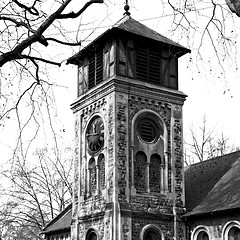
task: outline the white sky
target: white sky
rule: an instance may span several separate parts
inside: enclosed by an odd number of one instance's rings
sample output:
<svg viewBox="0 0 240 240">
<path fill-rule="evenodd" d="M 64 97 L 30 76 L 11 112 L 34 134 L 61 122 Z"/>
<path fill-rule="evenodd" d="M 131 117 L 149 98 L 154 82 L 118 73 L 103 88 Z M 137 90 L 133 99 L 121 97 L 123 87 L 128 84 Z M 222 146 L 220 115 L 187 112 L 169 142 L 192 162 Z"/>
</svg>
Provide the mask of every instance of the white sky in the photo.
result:
<svg viewBox="0 0 240 240">
<path fill-rule="evenodd" d="M 240 80 L 239 71 L 233 71 L 231 64 L 231 60 L 224 65 L 224 74 L 222 74 L 223 71 L 217 62 L 217 59 L 213 52 L 210 41 L 206 36 L 206 45 L 203 46 L 202 55 L 204 60 L 190 63 L 190 58 L 196 57 L 196 51 L 192 48 L 191 43 L 195 49 L 200 40 L 200 35 L 196 35 L 196 39 L 189 39 L 190 43 L 187 42 L 187 36 L 174 35 L 171 31 L 171 23 L 168 17 L 164 17 L 160 18 L 161 15 L 172 14 L 167 9 L 164 14 L 161 1 L 157 0 L 149 0 L 147 1 L 134 1 L 135 7 L 130 9 L 131 15 L 134 19 L 139 21 L 158 32 L 187 47 L 192 50 L 192 55 L 188 54 L 180 59 L 179 72 L 179 80 L 180 90 L 189 96 L 184 105 L 184 130 L 185 138 L 187 139 L 189 127 L 192 125 L 196 126 L 200 126 L 204 115 L 206 115 L 208 127 L 216 129 L 219 132 L 223 131 L 225 135 L 230 137 L 232 141 L 236 146 L 240 146 L 240 139 L 238 136 L 240 132 L 240 113 L 239 109 L 240 99 Z M 116 22 L 122 17 L 124 4 L 121 4 L 119 0 L 117 5 L 109 7 L 96 5 L 88 9 L 86 13 L 86 21 L 84 17 L 81 22 L 88 21 L 90 14 L 92 19 L 104 19 L 107 11 L 111 14 L 99 26 L 108 26 Z M 74 82 L 72 90 L 69 90 L 70 100 L 65 106 L 64 113 L 76 94 L 73 89 L 76 85 L 76 73 L 74 73 L 71 80 L 65 78 L 65 83 L 70 81 Z M 74 70 L 68 66 L 64 68 L 64 74 L 68 74 Z M 234 16 L 235 24 L 239 24 L 240 19 Z M 71 116 L 66 124 L 72 124 Z M 107 28 L 100 28 L 100 31 L 105 31 Z M 95 39 L 94 33 L 89 39 Z M 59 69 L 60 75 L 62 75 L 61 69 Z"/>
<path fill-rule="evenodd" d="M 209 38 L 205 37 L 205 43 L 201 50 L 203 60 L 189 62 L 191 57 L 196 59 L 196 49 L 199 45 L 201 35 L 197 33 L 190 39 L 192 36 L 181 35 L 171 32 L 171 23 L 170 18 L 172 13 L 167 7 L 164 11 L 161 2 L 163 1 L 155 0 L 149 0 L 147 1 L 139 0 L 129 2 L 135 6 L 130 9 L 132 17 L 160 33 L 185 46 L 192 50 L 192 55 L 188 54 L 180 59 L 179 72 L 179 80 L 180 90 L 189 95 L 184 106 L 184 123 L 185 137 L 187 137 L 188 128 L 192 125 L 199 126 L 202 122 L 203 115 L 206 115 L 208 126 L 220 131 L 224 132 L 226 136 L 229 136 L 236 146 L 240 146 L 240 139 L 238 136 L 240 132 L 240 113 L 239 109 L 240 97 L 240 77 L 239 70 L 234 71 L 236 68 L 233 63 L 235 59 L 238 65 L 239 58 L 231 58 L 231 53 L 237 49 L 229 49 L 230 57 L 223 55 L 221 48 L 217 49 L 219 52 L 219 56 L 227 60 L 222 70 L 218 63 L 216 55 L 213 54 L 213 49 Z M 118 4 L 112 5 L 110 9 L 105 6 L 96 6 L 89 8 L 85 16 L 87 20 L 83 17 L 83 22 L 88 20 L 90 15 L 92 19 L 105 19 L 106 11 L 111 15 L 99 26 L 107 26 L 113 24 L 122 17 L 124 1 L 118 1 Z M 237 38 L 239 29 L 232 26 L 233 23 L 230 17 L 229 26 L 226 19 L 226 31 L 233 29 Z M 206 8 L 206 14 L 210 14 L 212 10 L 207 8 L 212 4 L 201 4 L 197 8 Z M 197 23 L 199 28 L 208 22 L 208 18 L 201 18 Z M 235 26 L 239 25 L 240 19 L 234 16 Z M 221 44 L 219 39 L 215 37 L 215 42 Z M 219 3 L 225 3 L 225 1 L 219 1 Z M 89 39 L 95 39 L 94 35 Z M 196 18 L 193 14 L 192 19 Z M 76 82 L 76 79 L 71 80 Z M 102 31 L 107 29 L 100 29 Z M 228 36 L 232 36 L 230 33 Z"/>
<path fill-rule="evenodd" d="M 172 27 L 172 13 L 166 5 L 164 10 L 162 6 L 162 1 L 156 0 L 151 0 L 145 1 L 141 0 L 129 1 L 132 6 L 130 10 L 132 17 L 163 35 L 191 49 L 193 54 L 188 54 L 181 58 L 179 66 L 179 89 L 189 96 L 184 104 L 184 135 L 187 140 L 189 127 L 192 125 L 199 126 L 202 122 L 203 114 L 207 117 L 208 126 L 224 132 L 233 142 L 236 146 L 240 146 L 240 139 L 238 136 L 240 132 L 240 114 L 239 110 L 240 96 L 240 78 L 239 70 L 236 70 L 239 59 L 234 57 L 237 53 L 231 57 L 231 53 L 237 51 L 236 49 L 230 49 L 229 56 L 225 56 L 220 47 L 219 50 L 219 55 L 226 60 L 222 69 L 219 64 L 211 46 L 210 38 L 205 37 L 206 43 L 201 47 L 202 60 L 196 60 L 198 57 L 196 50 L 201 39 L 201 34 L 198 33 L 192 34 L 187 31 L 181 34 L 176 31 L 171 31 Z M 52 73 L 51 78 L 56 78 L 59 84 L 68 88 L 61 88 L 56 91 L 56 98 L 59 110 L 58 115 L 61 122 L 59 125 L 59 130 L 66 129 L 62 136 L 66 139 L 72 139 L 74 135 L 73 130 L 73 115 L 70 109 L 70 105 L 76 97 L 76 91 L 77 75 L 75 66 L 63 66 Z M 81 27 L 79 33 L 79 38 L 83 39 L 93 31 L 87 30 L 97 26 L 99 31 L 94 31 L 86 43 L 93 39 L 99 34 L 107 29 L 101 27 L 110 26 L 119 20 L 123 15 L 124 0 L 120 1 L 105 1 L 109 5 L 104 4 L 91 6 L 84 14 L 81 19 Z M 231 21 L 226 21 L 226 31 L 231 38 L 235 36 L 238 42 L 238 35 L 239 29 L 234 27 Z M 208 18 L 202 18 L 196 21 L 198 32 L 206 23 Z M 7 148 L 13 145 L 10 136 L 5 142 L 1 141 L 1 145 Z M 198 8 L 206 8 L 205 13 L 208 14 L 210 4 L 204 5 L 200 2 Z M 69 9 L 76 10 L 80 1 L 74 0 L 72 5 Z M 80 22 L 79 19 L 75 21 L 68 22 L 70 28 Z M 233 19 L 236 26 L 239 26 L 240 19 L 234 16 Z M 219 47 L 222 44 L 218 37 L 214 37 L 214 42 L 219 42 Z M 195 15 L 191 12 L 187 15 L 195 19 Z M 69 52 L 69 57 L 75 52 Z M 234 33 L 231 35 L 232 28 Z M 235 45 L 239 46 L 237 41 Z M 223 3 L 224 0 L 218 1 Z M 87 23 L 87 25 L 82 24 Z"/>
</svg>

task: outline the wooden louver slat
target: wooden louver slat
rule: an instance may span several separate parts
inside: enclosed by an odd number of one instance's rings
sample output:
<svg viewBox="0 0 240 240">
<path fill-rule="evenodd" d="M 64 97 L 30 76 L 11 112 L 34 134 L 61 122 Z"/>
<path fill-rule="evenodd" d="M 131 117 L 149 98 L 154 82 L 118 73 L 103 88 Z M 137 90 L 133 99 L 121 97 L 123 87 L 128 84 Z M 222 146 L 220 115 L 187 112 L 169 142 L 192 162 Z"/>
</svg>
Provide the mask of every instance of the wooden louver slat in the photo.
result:
<svg viewBox="0 0 240 240">
<path fill-rule="evenodd" d="M 149 48 L 145 48 L 142 46 L 137 46 L 136 49 L 136 76 L 139 80 L 146 81 L 152 83 L 160 84 L 161 72 L 161 58 L 159 50 Z"/>
<path fill-rule="evenodd" d="M 103 79 L 103 53 L 104 52 L 100 51 L 97 53 L 96 60 L 96 84 L 100 83 Z"/>
<path fill-rule="evenodd" d="M 103 81 L 103 51 L 101 50 L 99 51 L 94 53 L 89 59 L 89 63 L 88 80 L 88 89 L 90 89 L 102 81 Z"/>
<path fill-rule="evenodd" d="M 90 89 L 95 86 L 95 57 L 94 55 L 90 57 L 89 61 L 89 65 L 88 80 L 88 89 Z"/>
</svg>

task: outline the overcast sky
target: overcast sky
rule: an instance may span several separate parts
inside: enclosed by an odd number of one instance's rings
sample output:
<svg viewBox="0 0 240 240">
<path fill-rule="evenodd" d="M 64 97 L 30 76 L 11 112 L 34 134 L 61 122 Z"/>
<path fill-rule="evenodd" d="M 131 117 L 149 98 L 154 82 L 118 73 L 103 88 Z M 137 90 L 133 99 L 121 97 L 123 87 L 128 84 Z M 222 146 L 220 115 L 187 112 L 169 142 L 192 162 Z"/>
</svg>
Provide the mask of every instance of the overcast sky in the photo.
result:
<svg viewBox="0 0 240 240">
<path fill-rule="evenodd" d="M 229 48 L 224 52 L 223 44 L 217 35 L 215 35 L 216 29 L 213 27 L 208 28 L 212 31 L 212 41 L 207 32 L 203 39 L 201 38 L 204 26 L 206 26 L 211 15 L 212 7 L 210 3 L 200 3 L 196 6 L 189 6 L 189 11 L 186 16 L 193 21 L 196 31 L 194 32 L 187 29 L 183 32 L 177 29 L 173 30 L 177 26 L 172 24 L 173 16 L 171 9 L 166 5 L 163 9 L 162 1 L 156 0 L 150 0 L 146 1 L 140 0 L 131 0 L 130 5 L 131 17 L 137 20 L 165 36 L 186 47 L 191 49 L 192 53 L 186 55 L 180 59 L 179 70 L 179 89 L 189 96 L 188 97 L 183 107 L 184 125 L 184 135 L 187 140 L 189 127 L 192 125 L 197 126 L 201 125 L 203 117 L 205 114 L 210 128 L 215 129 L 219 132 L 223 131 L 226 135 L 230 137 L 236 146 L 240 146 L 240 113 L 239 109 L 240 97 L 240 76 L 238 68 L 239 60 L 238 56 L 239 34 L 240 18 L 233 16 L 228 16 L 225 22 L 225 30 L 228 37 L 236 42 L 236 48 Z M 81 23 L 79 33 L 78 40 L 87 39 L 83 42 L 83 46 L 87 44 L 113 24 L 119 20 L 123 15 L 124 1 L 116 1 L 108 1 L 104 4 L 91 6 L 84 14 L 80 20 L 68 22 L 70 30 L 76 24 Z M 56 94 L 56 98 L 58 106 L 59 125 L 59 129 L 66 129 L 62 136 L 67 140 L 73 138 L 73 115 L 70 109 L 70 105 L 76 97 L 76 90 L 77 76 L 76 67 L 63 65 L 62 67 L 52 72 L 51 78 L 57 79 L 59 85 L 66 86 L 63 88 L 57 88 Z M 13 141 L 10 137 L 1 142 L 2 146 L 9 147 Z M 79 8 L 79 0 L 74 0 L 69 9 L 75 10 Z M 196 8 L 201 10 L 201 17 L 196 18 Z M 70 56 L 77 52 L 76 48 L 75 50 L 65 55 Z M 219 64 L 216 52 L 221 59 L 222 66 Z M 197 53 L 202 39 L 202 43 L 200 50 L 200 55 Z M 211 41 L 215 42 L 215 48 L 212 46 Z M 224 0 L 220 0 L 219 3 L 224 4 Z"/>
<path fill-rule="evenodd" d="M 189 129 L 192 126 L 200 126 L 203 120 L 203 116 L 206 115 L 207 121 L 209 128 L 216 129 L 217 133 L 223 131 L 225 135 L 230 137 L 232 141 L 236 146 L 240 146 L 240 140 L 239 136 L 240 130 L 240 113 L 239 109 L 240 97 L 240 79 L 239 72 L 231 61 L 236 61 L 238 65 L 239 60 L 229 49 L 229 55 L 233 55 L 233 58 L 226 57 L 226 62 L 223 68 L 219 65 L 217 58 L 208 36 L 204 36 L 204 41 L 201 50 L 201 59 L 195 60 L 198 58 L 196 49 L 198 48 L 201 37 L 201 31 L 190 36 L 185 35 L 172 30 L 172 13 L 169 8 L 162 9 L 161 1 L 157 0 L 150 0 L 146 1 L 129 1 L 133 5 L 130 9 L 131 17 L 137 20 L 160 33 L 185 46 L 192 50 L 192 54 L 187 54 L 180 59 L 179 70 L 179 89 L 189 96 L 184 105 L 184 135 L 187 140 Z M 82 20 L 82 23 L 89 22 L 89 18 L 97 20 L 93 25 L 86 25 L 85 35 L 92 31 L 93 26 L 98 28 L 88 39 L 85 43 L 86 44 L 117 21 L 123 16 L 123 5 L 118 0 L 118 4 L 109 4 L 109 6 L 99 6 L 95 5 L 93 8 L 89 8 Z M 73 66 L 66 66 L 59 70 L 60 76 L 72 76 L 73 85 L 69 89 L 69 104 L 73 100 L 76 95 L 75 89 L 76 85 L 76 73 Z M 211 14 L 212 9 L 210 4 L 199 5 L 198 8 L 205 8 L 206 15 Z M 203 27 L 207 22 L 207 17 L 196 22 L 199 28 Z M 239 25 L 240 19 L 234 16 L 235 25 Z M 224 55 L 219 47 L 219 54 L 221 58 Z M 62 77 L 63 81 L 70 82 L 68 78 Z M 67 102 L 63 107 L 65 113 L 68 104 Z M 216 36 L 216 46 L 220 45 Z M 237 36 L 239 29 L 234 27 Z M 215 29 L 212 27 L 213 37 Z M 72 123 L 68 119 L 66 124 Z M 231 18 L 228 24 L 232 25 Z M 191 18 L 191 12 L 187 14 Z M 195 14 L 192 17 L 195 22 Z M 237 49 L 232 49 L 233 53 Z M 226 28 L 228 23 L 226 22 Z"/>
<path fill-rule="evenodd" d="M 130 8 L 131 16 L 137 20 L 160 33 L 185 46 L 192 50 L 192 54 L 188 54 L 180 59 L 179 72 L 179 82 L 180 90 L 189 95 L 184 106 L 184 125 L 185 137 L 188 130 L 191 125 L 199 126 L 202 122 L 203 117 L 205 114 L 210 128 L 215 128 L 218 132 L 223 131 L 226 135 L 231 137 L 232 141 L 238 146 L 240 146 L 240 139 L 238 136 L 240 132 L 240 113 L 239 109 L 240 97 L 240 80 L 239 71 L 237 68 L 239 59 L 235 48 L 228 49 L 229 56 L 225 56 L 221 47 L 221 41 L 213 33 L 217 31 L 214 27 L 210 27 L 217 51 L 221 59 L 225 59 L 224 65 L 220 66 L 214 49 L 211 44 L 211 40 L 206 33 L 201 49 L 201 59 L 197 54 L 197 50 L 200 44 L 203 28 L 207 23 L 210 18 L 207 17 L 196 19 L 195 13 L 187 12 L 187 16 L 194 21 L 199 31 L 189 36 L 181 34 L 177 31 L 172 31 L 173 27 L 172 22 L 172 11 L 168 8 L 163 9 L 161 1 L 157 0 L 137 1 L 129 1 L 132 7 Z M 82 21 L 86 23 L 88 18 L 99 20 L 94 25 L 99 27 L 100 32 L 106 30 L 105 26 L 109 26 L 114 23 L 122 17 L 124 4 L 119 1 L 115 1 L 119 4 L 109 4 L 110 7 L 102 6 L 95 6 L 87 11 Z M 240 18 L 232 16 L 225 20 L 226 33 L 228 37 L 232 37 L 234 40 L 238 41 L 239 28 L 234 26 L 239 26 Z M 202 4 L 200 3 L 196 8 L 201 10 L 207 16 L 211 16 L 212 8 L 211 3 Z M 218 1 L 225 7 L 225 1 Z M 89 39 L 95 38 L 95 33 Z M 110 14 L 106 19 L 106 13 Z M 104 22 L 99 22 L 100 18 Z"/>
</svg>

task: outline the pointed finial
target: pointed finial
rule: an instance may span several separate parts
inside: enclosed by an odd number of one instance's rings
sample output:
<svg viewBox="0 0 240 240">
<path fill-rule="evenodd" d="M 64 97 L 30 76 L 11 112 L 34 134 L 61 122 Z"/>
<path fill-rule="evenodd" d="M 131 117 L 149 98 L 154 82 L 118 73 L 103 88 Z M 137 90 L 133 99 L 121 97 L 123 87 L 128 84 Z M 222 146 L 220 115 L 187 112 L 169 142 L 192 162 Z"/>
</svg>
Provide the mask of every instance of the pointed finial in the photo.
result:
<svg viewBox="0 0 240 240">
<path fill-rule="evenodd" d="M 130 16 L 129 8 L 130 10 L 130 8 L 128 4 L 128 0 L 126 0 L 125 3 L 124 9 L 125 11 L 124 15 Z"/>
</svg>

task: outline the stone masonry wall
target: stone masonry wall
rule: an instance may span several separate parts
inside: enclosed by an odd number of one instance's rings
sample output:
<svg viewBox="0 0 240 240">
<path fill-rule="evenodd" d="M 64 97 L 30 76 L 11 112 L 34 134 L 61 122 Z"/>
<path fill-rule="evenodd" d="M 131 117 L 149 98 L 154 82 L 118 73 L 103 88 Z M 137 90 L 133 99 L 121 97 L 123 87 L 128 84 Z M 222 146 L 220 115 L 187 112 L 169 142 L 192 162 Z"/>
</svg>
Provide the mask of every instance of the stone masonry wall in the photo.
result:
<svg viewBox="0 0 240 240">
<path fill-rule="evenodd" d="M 132 240 L 138 240 L 140 239 L 140 235 L 143 228 L 151 223 L 152 224 L 158 226 L 158 227 L 162 232 L 164 236 L 164 239 L 167 240 L 173 239 L 173 232 L 174 232 L 173 228 L 174 228 L 172 219 L 163 219 L 151 218 L 150 216 L 142 215 L 143 216 L 134 217 L 132 220 Z"/>
</svg>

